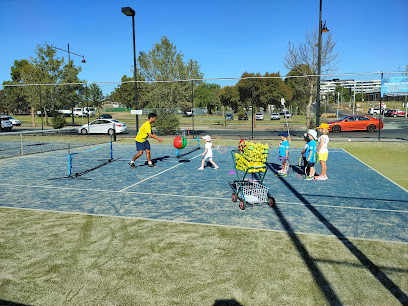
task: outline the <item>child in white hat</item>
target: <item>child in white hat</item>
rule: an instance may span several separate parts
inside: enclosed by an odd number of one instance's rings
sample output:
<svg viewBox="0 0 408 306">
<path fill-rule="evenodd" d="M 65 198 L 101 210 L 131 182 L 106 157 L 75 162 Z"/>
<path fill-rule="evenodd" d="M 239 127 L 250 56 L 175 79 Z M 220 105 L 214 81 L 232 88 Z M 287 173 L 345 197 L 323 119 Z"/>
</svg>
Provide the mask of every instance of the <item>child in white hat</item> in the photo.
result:
<svg viewBox="0 0 408 306">
<path fill-rule="evenodd" d="M 220 169 L 212 159 L 213 154 L 212 151 L 213 146 L 211 142 L 211 137 L 208 135 L 207 135 L 202 138 L 205 140 L 205 150 L 203 154 L 202 155 L 203 157 L 201 167 L 197 169 L 199 170 L 203 170 L 205 161 L 208 159 L 210 162 L 214 167 L 214 169 Z"/>
</svg>

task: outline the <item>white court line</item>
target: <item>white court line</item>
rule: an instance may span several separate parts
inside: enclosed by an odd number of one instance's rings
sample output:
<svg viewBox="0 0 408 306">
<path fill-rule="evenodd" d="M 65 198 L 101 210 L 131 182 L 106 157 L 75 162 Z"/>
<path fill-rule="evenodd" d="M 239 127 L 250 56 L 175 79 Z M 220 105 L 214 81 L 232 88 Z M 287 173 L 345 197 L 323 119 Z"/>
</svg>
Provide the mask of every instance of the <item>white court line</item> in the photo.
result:
<svg viewBox="0 0 408 306">
<path fill-rule="evenodd" d="M 165 170 L 147 178 L 143 180 L 131 185 L 120 190 L 119 192 L 122 192 L 130 188 L 142 183 L 143 182 L 150 179 L 155 177 L 172 169 L 182 165 L 184 163 L 180 163 L 176 165 Z M 190 161 L 200 156 L 202 154 L 200 154 L 196 156 L 188 160 L 190 160 Z"/>
<path fill-rule="evenodd" d="M 138 217 L 124 216 L 120 216 L 101 214 L 94 214 L 79 212 L 72 212 L 52 210 L 41 209 L 23 208 L 3 206 L 0 206 L 0 209 L 4 208 L 13 210 L 32 211 L 37 212 L 37 211 L 49 213 L 49 212 L 54 213 L 73 215 L 98 216 L 112 218 L 118 218 L 134 220 L 139 220 L 166 223 L 203 226 L 226 228 L 229 228 L 241 230 L 259 231 L 266 232 L 273 232 L 287 234 L 288 232 L 284 230 L 271 229 L 261 228 L 255 228 L 242 226 L 230 225 L 224 225 L 208 223 L 204 223 L 184 221 L 174 220 L 159 219 Z M 401 241 L 388 240 L 367 238 L 353 237 L 345 237 L 350 240 L 369 241 L 388 243 L 403 244 L 408 244 L 407 242 Z M 294 231 L 294 233 L 299 234 L 311 236 L 324 237 L 338 239 L 335 235 L 325 234 L 312 233 L 300 231 Z"/>
<path fill-rule="evenodd" d="M 380 175 L 386 179 L 402 189 L 406 192 L 408 193 L 408 190 L 396 183 L 390 179 L 379 172 L 375 169 L 370 166 L 353 155 L 347 151 L 343 149 L 341 149 L 345 152 L 363 164 Z"/>
<path fill-rule="evenodd" d="M 364 207 L 358 207 L 342 206 L 336 205 L 316 204 L 309 204 L 290 202 L 280 202 L 276 204 L 293 205 L 305 206 L 309 205 L 315 207 L 324 207 L 341 209 L 360 210 L 374 211 L 389 212 L 408 213 L 408 210 L 385 209 L 368 208 Z M 385 202 L 388 200 L 382 200 Z"/>
<path fill-rule="evenodd" d="M 153 193 L 145 192 L 131 191 L 111 190 L 88 188 L 59 187 L 55 186 L 33 185 L 28 185 L 5 183 L 0 183 L 0 186 L 27 188 L 52 189 L 60 190 L 77 191 L 87 192 L 91 191 L 93 192 L 116 193 L 123 193 L 131 195 L 131 194 L 146 195 L 158 196 L 184 198 L 196 199 L 205 200 L 217 200 L 230 201 L 232 197 L 208 197 L 200 195 L 196 196 L 192 195 L 176 194 Z M 379 209 L 373 208 L 342 206 L 319 204 L 308 204 L 292 202 L 277 202 L 277 205 L 293 205 L 304 206 L 308 205 L 316 207 L 324 207 L 340 209 L 362 210 L 369 211 L 389 212 L 400 213 L 408 213 L 408 210 Z M 382 201 L 387 202 L 387 199 Z"/>
</svg>

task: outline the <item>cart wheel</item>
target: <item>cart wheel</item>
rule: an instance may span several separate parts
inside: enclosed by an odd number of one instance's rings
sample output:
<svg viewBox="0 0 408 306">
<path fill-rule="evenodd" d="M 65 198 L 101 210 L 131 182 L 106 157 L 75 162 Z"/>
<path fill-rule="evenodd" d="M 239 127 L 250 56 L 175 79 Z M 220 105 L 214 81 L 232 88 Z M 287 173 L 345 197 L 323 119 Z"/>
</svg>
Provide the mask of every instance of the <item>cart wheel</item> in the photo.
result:
<svg viewBox="0 0 408 306">
<path fill-rule="evenodd" d="M 235 193 L 232 193 L 232 197 L 231 197 L 233 202 L 237 202 L 237 197 Z"/>
<path fill-rule="evenodd" d="M 268 205 L 271 207 L 275 207 L 275 201 L 274 197 L 269 197 L 268 201 Z"/>
<path fill-rule="evenodd" d="M 239 206 L 241 210 L 245 210 L 245 205 L 243 200 L 240 200 Z"/>
</svg>

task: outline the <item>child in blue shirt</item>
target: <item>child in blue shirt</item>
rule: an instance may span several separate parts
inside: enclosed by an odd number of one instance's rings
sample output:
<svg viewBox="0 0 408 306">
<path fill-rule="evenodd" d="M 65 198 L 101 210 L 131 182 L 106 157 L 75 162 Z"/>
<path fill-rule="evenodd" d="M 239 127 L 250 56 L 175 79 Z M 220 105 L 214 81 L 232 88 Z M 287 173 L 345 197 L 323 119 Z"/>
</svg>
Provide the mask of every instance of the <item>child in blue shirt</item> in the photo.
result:
<svg viewBox="0 0 408 306">
<path fill-rule="evenodd" d="M 315 166 L 316 160 L 316 156 L 317 146 L 316 142 L 317 138 L 317 133 L 314 129 L 309 129 L 307 135 L 310 140 L 307 144 L 306 151 L 306 162 L 310 170 L 309 174 L 310 175 L 306 176 L 305 180 L 312 180 L 314 179 L 315 169 L 314 164 Z"/>
<path fill-rule="evenodd" d="M 289 157 L 288 155 L 289 153 L 289 147 L 288 134 L 287 132 L 283 132 L 278 135 L 281 137 L 281 141 L 279 143 L 279 161 L 282 162 L 282 169 L 278 171 L 278 173 L 283 174 L 287 174 L 287 161 Z"/>
</svg>

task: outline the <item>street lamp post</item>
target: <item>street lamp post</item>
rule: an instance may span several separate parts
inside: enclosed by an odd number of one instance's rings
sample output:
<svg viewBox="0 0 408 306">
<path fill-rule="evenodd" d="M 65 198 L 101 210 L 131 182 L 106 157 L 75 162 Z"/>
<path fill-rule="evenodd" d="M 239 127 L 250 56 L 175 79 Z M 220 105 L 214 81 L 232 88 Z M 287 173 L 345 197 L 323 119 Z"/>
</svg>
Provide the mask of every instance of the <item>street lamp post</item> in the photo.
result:
<svg viewBox="0 0 408 306">
<path fill-rule="evenodd" d="M 52 45 L 51 46 L 52 48 L 60 50 L 68 53 L 68 64 L 70 61 L 70 54 L 72 54 L 76 55 L 80 57 L 82 57 L 82 63 L 86 63 L 86 61 L 84 57 L 84 55 L 77 54 L 73 52 L 70 52 L 69 47 L 69 42 L 68 45 L 68 50 L 65 50 L 61 48 L 56 47 Z M 71 112 L 72 120 L 72 125 L 74 128 L 74 109 L 75 105 L 73 105 L 72 108 Z"/>
<path fill-rule="evenodd" d="M 327 32 L 329 31 L 326 26 L 326 25 L 322 26 L 322 22 L 321 18 L 322 12 L 322 0 L 320 0 L 319 22 L 318 46 L 318 66 L 317 87 L 317 99 L 316 122 L 316 126 L 320 125 L 319 120 L 320 122 L 320 85 L 321 65 L 321 59 L 322 39 L 322 34 L 323 32 Z"/>
<path fill-rule="evenodd" d="M 135 24 L 134 22 L 135 12 L 132 8 L 128 7 L 122 7 L 122 13 L 126 15 L 126 16 L 130 16 L 132 17 L 133 35 L 133 44 L 134 64 L 134 71 L 135 89 L 134 87 L 135 95 L 135 109 L 136 111 L 138 107 L 137 102 L 138 97 L 137 92 L 137 75 L 136 56 L 135 36 Z M 136 112 L 136 133 L 137 135 L 139 123 L 138 122 L 138 115 Z"/>
</svg>

